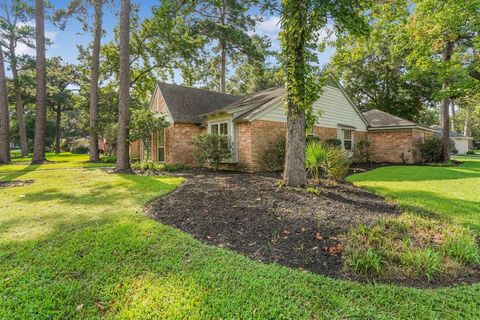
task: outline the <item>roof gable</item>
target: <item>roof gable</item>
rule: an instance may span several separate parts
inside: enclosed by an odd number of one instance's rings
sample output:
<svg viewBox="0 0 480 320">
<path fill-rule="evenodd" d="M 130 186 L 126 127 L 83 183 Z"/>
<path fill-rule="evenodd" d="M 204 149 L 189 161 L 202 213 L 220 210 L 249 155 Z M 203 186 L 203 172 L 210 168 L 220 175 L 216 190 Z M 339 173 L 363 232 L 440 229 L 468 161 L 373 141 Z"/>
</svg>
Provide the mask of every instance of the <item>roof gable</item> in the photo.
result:
<svg viewBox="0 0 480 320">
<path fill-rule="evenodd" d="M 157 83 L 157 88 L 163 97 L 167 109 L 172 118 L 173 122 L 192 123 L 202 123 L 201 114 L 213 112 L 220 110 L 226 106 L 231 104 L 240 99 L 240 97 L 206 90 L 164 83 Z"/>
</svg>

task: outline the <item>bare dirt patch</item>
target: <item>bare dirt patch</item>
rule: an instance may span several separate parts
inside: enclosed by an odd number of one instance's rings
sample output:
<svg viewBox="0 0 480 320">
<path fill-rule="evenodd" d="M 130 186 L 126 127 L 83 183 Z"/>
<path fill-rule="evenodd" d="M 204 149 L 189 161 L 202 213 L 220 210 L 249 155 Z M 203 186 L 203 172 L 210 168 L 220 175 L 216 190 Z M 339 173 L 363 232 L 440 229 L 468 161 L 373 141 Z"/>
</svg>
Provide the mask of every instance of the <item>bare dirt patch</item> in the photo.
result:
<svg viewBox="0 0 480 320">
<path fill-rule="evenodd" d="M 395 205 L 386 202 L 382 197 L 348 184 L 339 183 L 334 185 L 323 183 L 318 186 L 318 194 L 308 192 L 303 189 L 278 188 L 279 179 L 274 177 L 239 173 L 222 173 L 197 172 L 183 175 L 187 181 L 174 192 L 151 203 L 147 209 L 148 214 L 161 222 L 178 228 L 209 244 L 234 250 L 250 258 L 269 263 L 277 263 L 294 268 L 299 268 L 334 277 L 347 277 L 342 270 L 342 246 L 339 237 L 351 228 L 361 224 L 371 224 L 384 217 L 397 215 L 401 212 Z"/>
<path fill-rule="evenodd" d="M 28 185 L 33 183 L 35 181 L 33 180 L 13 180 L 11 181 L 0 181 L 0 188 L 4 188 L 17 187 Z"/>
</svg>

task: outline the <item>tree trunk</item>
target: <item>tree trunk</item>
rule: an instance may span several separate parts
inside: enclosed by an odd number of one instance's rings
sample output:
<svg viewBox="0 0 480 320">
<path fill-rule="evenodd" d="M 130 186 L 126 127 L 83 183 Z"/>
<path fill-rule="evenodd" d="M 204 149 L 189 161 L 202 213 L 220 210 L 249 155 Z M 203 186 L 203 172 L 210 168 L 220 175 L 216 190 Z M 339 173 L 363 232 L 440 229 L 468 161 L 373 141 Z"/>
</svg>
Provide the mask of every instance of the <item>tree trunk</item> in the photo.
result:
<svg viewBox="0 0 480 320">
<path fill-rule="evenodd" d="M 455 105 L 452 100 L 450 103 L 450 130 L 455 132 L 455 122 L 456 114 L 455 109 Z"/>
<path fill-rule="evenodd" d="M 9 43 L 10 55 L 10 65 L 12 73 L 14 88 L 15 101 L 18 126 L 18 130 L 20 141 L 20 145 L 21 153 L 22 157 L 28 157 L 28 146 L 26 136 L 26 132 L 24 116 L 24 108 L 21 93 L 21 91 L 18 74 L 17 60 L 14 43 L 14 39 L 12 38 Z"/>
<path fill-rule="evenodd" d="M 221 45 L 221 62 L 220 60 L 221 66 L 220 85 L 220 92 L 222 93 L 226 93 L 226 46 L 223 42 Z"/>
<path fill-rule="evenodd" d="M 11 163 L 10 152 L 10 136 L 8 103 L 5 71 L 4 62 L 3 51 L 4 50 L 0 49 L 0 164 Z"/>
<path fill-rule="evenodd" d="M 289 186 L 302 186 L 307 184 L 306 170 L 305 165 L 305 149 L 306 145 L 305 128 L 306 123 L 305 116 L 305 111 L 300 108 L 289 101 L 288 104 L 287 125 L 286 155 L 284 173 L 284 178 Z"/>
<path fill-rule="evenodd" d="M 61 117 L 61 113 L 62 111 L 61 106 L 58 106 L 56 110 L 56 124 L 55 131 L 56 129 L 55 136 L 55 153 L 59 153 L 61 152 L 60 143 L 60 135 Z"/>
<path fill-rule="evenodd" d="M 130 0 L 121 0 L 120 27 L 120 71 L 118 120 L 117 149 L 116 171 L 123 173 L 131 173 L 129 154 L 128 128 L 130 119 L 129 106 L 129 72 L 130 74 L 129 65 L 129 39 L 130 17 Z"/>
<path fill-rule="evenodd" d="M 449 107 L 452 100 L 448 97 L 444 97 L 441 102 L 441 121 L 442 119 L 441 127 L 442 151 L 442 155 L 443 161 L 447 161 L 450 159 L 450 155 L 449 144 L 450 144 L 449 137 Z M 443 55 L 443 61 L 446 63 L 450 62 L 453 51 L 453 42 L 449 41 L 446 44 L 445 49 Z M 444 90 L 448 89 L 450 84 L 450 80 L 447 75 L 443 81 L 442 88 Z"/>
<path fill-rule="evenodd" d="M 92 57 L 90 91 L 90 115 L 89 132 L 90 138 L 89 142 L 90 152 L 89 160 L 92 162 L 97 162 L 100 160 L 99 156 L 98 135 L 96 126 L 99 110 L 98 102 L 99 98 L 98 86 L 99 76 L 99 63 L 101 42 L 102 30 L 102 22 L 103 0 L 95 0 L 95 24 Z"/>
<path fill-rule="evenodd" d="M 472 109 L 471 111 L 470 106 L 467 106 L 465 112 L 464 132 L 464 134 L 466 137 L 470 137 L 472 136 L 471 131 L 471 115 Z M 471 149 L 473 148 L 473 140 L 469 139 L 468 142 L 468 148 Z"/>
<path fill-rule="evenodd" d="M 32 164 L 39 164 L 45 162 L 46 132 L 46 79 L 45 44 L 44 21 L 44 0 L 35 0 L 36 28 L 36 69 L 37 75 L 36 98 L 36 113 L 35 128 L 34 147 L 32 160 Z"/>
<path fill-rule="evenodd" d="M 222 93 L 226 93 L 226 44 L 224 40 L 220 39 L 220 71 L 220 92 Z M 225 26 L 225 11 L 226 11 L 225 7 L 225 3 L 223 0 L 222 4 L 221 15 L 221 22 L 222 26 Z M 223 38 L 223 35 L 220 36 Z"/>
<path fill-rule="evenodd" d="M 284 8 L 282 14 L 282 32 L 281 36 L 282 54 L 282 66 L 286 76 L 287 100 L 287 129 L 286 152 L 284 171 L 284 178 L 289 186 L 302 186 L 307 184 L 307 179 L 305 163 L 305 156 L 306 138 L 305 134 L 306 126 L 306 119 L 305 110 L 308 106 L 299 105 L 299 101 L 304 101 L 306 94 L 306 85 L 308 74 L 306 74 L 308 60 L 305 55 L 307 40 L 307 31 L 305 27 L 307 23 L 307 8 L 306 1 L 292 0 L 282 2 Z"/>
</svg>

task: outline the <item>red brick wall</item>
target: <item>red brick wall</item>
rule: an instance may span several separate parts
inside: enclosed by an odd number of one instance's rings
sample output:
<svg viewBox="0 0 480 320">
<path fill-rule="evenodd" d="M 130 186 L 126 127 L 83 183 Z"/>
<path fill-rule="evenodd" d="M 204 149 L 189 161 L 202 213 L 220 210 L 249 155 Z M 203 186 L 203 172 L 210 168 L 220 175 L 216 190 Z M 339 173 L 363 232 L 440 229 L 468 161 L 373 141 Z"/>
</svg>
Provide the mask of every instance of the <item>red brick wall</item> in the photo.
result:
<svg viewBox="0 0 480 320">
<path fill-rule="evenodd" d="M 406 130 L 390 130 L 375 132 L 372 131 L 368 133 L 368 138 L 371 142 L 371 155 L 372 161 L 377 162 L 402 163 L 402 153 L 407 163 L 415 163 L 421 160 L 414 149 L 414 144 L 415 140 L 425 137 L 431 136 L 431 133 L 427 131 L 412 129 L 408 129 Z"/>
</svg>

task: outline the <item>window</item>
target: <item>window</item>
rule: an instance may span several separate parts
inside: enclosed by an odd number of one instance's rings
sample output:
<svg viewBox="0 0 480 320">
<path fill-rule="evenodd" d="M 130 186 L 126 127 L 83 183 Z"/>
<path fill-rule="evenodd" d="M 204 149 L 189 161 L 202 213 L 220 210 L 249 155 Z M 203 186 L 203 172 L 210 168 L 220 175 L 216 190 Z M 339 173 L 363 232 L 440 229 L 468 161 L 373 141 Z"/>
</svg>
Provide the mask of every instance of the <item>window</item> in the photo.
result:
<svg viewBox="0 0 480 320">
<path fill-rule="evenodd" d="M 157 161 L 161 162 L 165 162 L 165 131 L 163 128 L 157 132 L 157 152 L 158 154 Z"/>
<path fill-rule="evenodd" d="M 214 124 L 210 125 L 210 133 L 215 134 L 229 135 L 228 134 L 228 124 L 227 122 L 223 122 L 223 123 Z"/>
<path fill-rule="evenodd" d="M 343 137 L 342 141 L 344 149 L 350 151 L 354 150 L 353 149 L 353 132 L 354 131 L 350 130 L 343 129 L 342 131 Z"/>
</svg>

